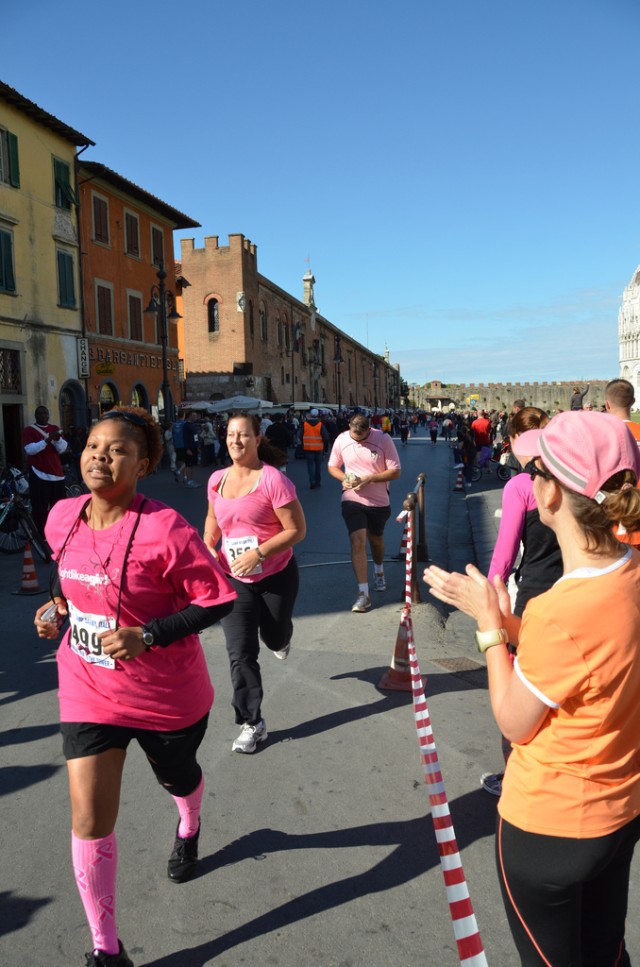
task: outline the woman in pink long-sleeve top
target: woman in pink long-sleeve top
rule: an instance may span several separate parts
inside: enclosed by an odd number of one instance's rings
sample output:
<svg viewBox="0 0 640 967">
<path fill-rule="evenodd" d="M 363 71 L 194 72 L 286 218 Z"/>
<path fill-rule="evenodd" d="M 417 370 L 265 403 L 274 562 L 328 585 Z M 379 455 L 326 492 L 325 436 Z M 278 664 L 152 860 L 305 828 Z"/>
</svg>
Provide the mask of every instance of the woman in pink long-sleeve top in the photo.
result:
<svg viewBox="0 0 640 967">
<path fill-rule="evenodd" d="M 520 617 L 528 600 L 551 587 L 562 573 L 562 563 L 560 551 L 555 535 L 540 519 L 530 477 L 526 474 L 518 474 L 507 482 L 503 491 L 501 523 L 488 574 L 490 582 L 497 573 L 506 584 L 516 562 L 521 542 L 524 550 L 516 572 L 517 595 L 513 613 Z M 545 412 L 536 407 L 527 407 L 512 415 L 509 422 L 509 437 L 512 442 L 520 435 L 528 430 L 544 427 L 550 420 Z"/>
<path fill-rule="evenodd" d="M 515 564 L 522 543 L 523 547 L 521 559 L 515 574 L 517 591 L 513 612 L 517 617 L 521 617 L 528 600 L 549 589 L 562 575 L 562 560 L 559 546 L 553 531 L 541 522 L 533 490 L 533 483 L 529 474 L 519 473 L 507 482 L 503 490 L 501 523 L 487 578 L 492 582 L 498 574 L 506 584 Z M 528 430 L 542 428 L 550 421 L 547 414 L 538 407 L 525 407 L 509 418 L 509 437 L 512 447 L 519 436 Z M 481 784 L 485 791 L 497 796 L 501 794 L 503 773 L 484 773 L 481 777 Z M 511 750 L 511 744 L 503 736 L 502 751 L 506 762 Z"/>
</svg>

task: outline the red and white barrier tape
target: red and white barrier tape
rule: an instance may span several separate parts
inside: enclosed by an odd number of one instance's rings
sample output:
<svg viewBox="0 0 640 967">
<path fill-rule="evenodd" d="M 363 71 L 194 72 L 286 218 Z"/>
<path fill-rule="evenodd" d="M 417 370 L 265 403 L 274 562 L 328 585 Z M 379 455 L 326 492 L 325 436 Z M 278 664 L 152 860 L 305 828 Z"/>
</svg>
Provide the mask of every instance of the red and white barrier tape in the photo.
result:
<svg viewBox="0 0 640 967">
<path fill-rule="evenodd" d="M 434 739 L 414 642 L 411 612 L 411 580 L 413 547 L 412 538 L 412 513 L 407 516 L 407 540 L 405 605 L 400 622 L 406 629 L 411 675 L 414 713 L 423 766 L 440 860 L 460 963 L 466 967 L 487 967 L 487 962 L 472 905 L 467 885 L 450 812 Z"/>
</svg>

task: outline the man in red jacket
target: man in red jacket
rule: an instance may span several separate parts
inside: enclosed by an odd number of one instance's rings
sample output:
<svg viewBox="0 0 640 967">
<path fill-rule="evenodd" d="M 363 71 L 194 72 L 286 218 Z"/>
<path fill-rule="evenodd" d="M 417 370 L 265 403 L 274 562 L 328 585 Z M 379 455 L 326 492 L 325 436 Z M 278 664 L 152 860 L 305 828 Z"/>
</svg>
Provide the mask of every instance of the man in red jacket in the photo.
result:
<svg viewBox="0 0 640 967">
<path fill-rule="evenodd" d="M 49 423 L 49 412 L 47 407 L 41 405 L 35 409 L 35 422 L 23 429 L 23 444 L 29 466 L 29 479 L 32 515 L 40 533 L 44 535 L 44 528 L 50 508 L 60 499 L 65 497 L 64 472 L 59 455 L 67 450 L 68 444 L 61 435 L 61 429 L 57 426 Z"/>
</svg>

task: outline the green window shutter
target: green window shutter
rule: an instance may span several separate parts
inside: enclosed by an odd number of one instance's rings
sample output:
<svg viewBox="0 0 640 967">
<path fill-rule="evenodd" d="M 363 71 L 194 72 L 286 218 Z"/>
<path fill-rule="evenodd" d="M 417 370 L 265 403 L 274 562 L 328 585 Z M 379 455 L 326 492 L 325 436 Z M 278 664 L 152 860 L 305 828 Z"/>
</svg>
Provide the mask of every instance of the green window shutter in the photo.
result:
<svg viewBox="0 0 640 967">
<path fill-rule="evenodd" d="M 61 185 L 64 178 L 64 167 L 61 162 L 54 158 L 54 181 L 55 203 L 57 207 L 63 207 L 63 197 Z"/>
<path fill-rule="evenodd" d="M 57 256 L 60 305 L 65 307 L 72 308 L 76 307 L 73 257 L 67 253 L 58 252 Z"/>
<path fill-rule="evenodd" d="M 66 280 L 66 287 L 69 301 L 68 302 L 68 306 L 75 308 L 76 304 L 75 291 L 74 268 L 73 257 L 69 255 L 66 258 L 65 272 Z"/>
<path fill-rule="evenodd" d="M 14 187 L 20 187 L 19 157 L 18 154 L 18 138 L 13 134 L 7 131 L 7 141 L 9 157 L 9 183 Z"/>
<path fill-rule="evenodd" d="M 54 158 L 55 201 L 56 206 L 69 211 L 75 203 L 75 197 L 70 184 L 69 176 L 70 170 L 68 164 L 59 160 Z"/>
<path fill-rule="evenodd" d="M 15 279 L 13 269 L 12 236 L 9 232 L 0 231 L 0 291 L 11 292 L 16 292 Z"/>
</svg>

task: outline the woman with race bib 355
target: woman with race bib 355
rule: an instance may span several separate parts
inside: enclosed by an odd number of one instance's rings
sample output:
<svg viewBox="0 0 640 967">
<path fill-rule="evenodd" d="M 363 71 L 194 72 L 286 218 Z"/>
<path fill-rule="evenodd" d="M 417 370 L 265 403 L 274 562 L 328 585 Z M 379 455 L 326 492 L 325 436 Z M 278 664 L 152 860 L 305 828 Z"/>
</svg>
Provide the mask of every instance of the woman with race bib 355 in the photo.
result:
<svg viewBox="0 0 640 967">
<path fill-rule="evenodd" d="M 86 957 L 87 967 L 133 967 L 116 930 L 115 901 L 117 846 L 114 830 L 119 808 L 121 782 L 128 743 L 135 739 L 144 751 L 160 785 L 173 797 L 180 817 L 166 873 L 177 884 L 189 879 L 196 869 L 204 779 L 195 755 L 205 734 L 213 692 L 198 633 L 229 612 L 235 593 L 193 527 L 171 508 L 135 493 L 138 481 L 155 470 L 163 449 L 160 426 L 144 409 L 124 406 L 105 413 L 90 431 L 81 459 L 82 477 L 91 495 L 57 502 L 49 514 L 45 532 L 56 562 L 50 592 L 58 611 L 44 621 L 49 604 L 37 609 L 35 623 L 40 638 L 55 639 L 67 615 L 70 624 L 57 653 L 62 742 L 68 769 L 72 814 L 72 857 L 74 873 L 92 935 L 93 949 Z"/>
<path fill-rule="evenodd" d="M 298 589 L 298 569 L 291 548 L 305 537 L 306 529 L 304 514 L 291 481 L 278 468 L 287 458 L 259 435 L 259 422 L 254 416 L 238 415 L 229 420 L 226 442 L 232 466 L 213 473 L 208 484 L 209 508 L 204 527 L 204 541 L 220 562 L 238 595 L 232 611 L 222 621 L 229 655 L 235 717 L 242 730 L 231 747 L 234 752 L 251 754 L 268 736 L 261 710 L 263 694 L 259 657 L 260 639 L 280 660 L 288 657 L 293 630 L 292 615 Z"/>
</svg>

